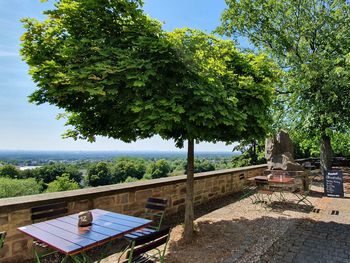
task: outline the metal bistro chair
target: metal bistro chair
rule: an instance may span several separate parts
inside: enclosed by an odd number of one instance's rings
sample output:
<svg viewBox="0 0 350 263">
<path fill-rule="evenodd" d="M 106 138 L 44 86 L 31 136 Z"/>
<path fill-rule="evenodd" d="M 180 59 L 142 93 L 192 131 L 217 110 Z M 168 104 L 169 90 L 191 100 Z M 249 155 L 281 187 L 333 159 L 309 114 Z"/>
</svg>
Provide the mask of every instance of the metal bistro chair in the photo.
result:
<svg viewBox="0 0 350 263">
<path fill-rule="evenodd" d="M 256 178 L 255 181 L 257 188 L 257 190 L 255 196 L 255 203 L 261 204 L 262 205 L 266 205 L 272 202 L 272 196 L 274 193 L 273 191 L 269 189 L 269 185 L 267 177 L 265 178 L 267 179 L 262 179 Z"/>
<path fill-rule="evenodd" d="M 0 249 L 3 248 L 4 244 L 4 241 L 6 236 L 6 232 L 4 231 L 2 232 L 0 232 Z"/>
<path fill-rule="evenodd" d="M 170 228 L 167 228 L 160 231 L 156 231 L 150 234 L 139 237 L 133 240 L 130 245 L 121 255 L 118 260 L 118 263 L 145 263 L 158 262 L 163 263 L 164 261 L 167 244 L 169 240 Z M 123 255 L 127 255 L 125 259 L 122 259 Z"/>
<path fill-rule="evenodd" d="M 43 205 L 31 208 L 31 219 L 33 223 L 37 223 L 46 220 L 55 218 L 66 215 L 68 211 L 67 204 L 66 202 L 58 202 L 60 203 L 55 203 Z M 40 258 L 56 253 L 58 251 L 50 251 L 50 250 L 47 246 L 47 245 L 37 240 L 33 241 L 35 255 L 36 255 L 37 262 L 40 262 Z M 42 250 L 40 254 L 37 250 L 37 248 L 42 248 L 40 249 L 45 251 L 44 253 Z"/>
<path fill-rule="evenodd" d="M 312 185 L 314 181 L 318 175 L 319 174 L 314 174 L 316 175 L 311 176 L 311 181 L 309 177 L 309 180 L 307 184 L 306 189 L 302 190 L 303 189 L 296 189 L 292 192 L 297 198 L 298 199 L 297 204 L 303 203 L 304 204 L 308 206 L 314 207 L 311 201 L 308 198 L 310 194 Z"/>
<path fill-rule="evenodd" d="M 163 199 L 150 197 L 147 200 L 145 208 L 146 210 L 143 216 L 145 218 L 153 220 L 153 221 L 152 225 L 148 226 L 148 227 L 131 233 L 125 236 L 127 240 L 131 242 L 133 240 L 137 238 L 142 236 L 147 235 L 156 231 L 159 231 L 160 228 L 164 217 L 165 211 L 167 204 L 167 200 Z"/>
</svg>

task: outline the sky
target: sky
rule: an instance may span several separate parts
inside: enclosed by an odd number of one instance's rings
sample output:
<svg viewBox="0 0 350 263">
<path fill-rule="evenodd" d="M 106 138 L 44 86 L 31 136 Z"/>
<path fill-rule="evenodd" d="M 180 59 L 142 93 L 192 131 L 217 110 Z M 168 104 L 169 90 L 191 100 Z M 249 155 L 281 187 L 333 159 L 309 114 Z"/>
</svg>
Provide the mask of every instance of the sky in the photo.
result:
<svg viewBox="0 0 350 263">
<path fill-rule="evenodd" d="M 96 142 L 92 143 L 80 140 L 62 139 L 61 135 L 66 129 L 64 120 L 56 120 L 56 115 L 62 111 L 54 106 L 46 104 L 38 106 L 28 102 L 28 97 L 36 88 L 28 72 L 28 68 L 19 55 L 20 37 L 24 31 L 20 19 L 24 17 L 31 17 L 39 19 L 45 19 L 41 13 L 51 7 L 52 3 L 42 3 L 38 0 L 0 0 L 0 150 L 45 150 L 104 151 L 178 151 L 173 141 L 166 141 L 157 136 L 146 140 L 142 140 L 132 143 L 125 143 L 118 140 L 98 137 Z M 224 0 L 145 0 L 144 9 L 146 13 L 164 23 L 163 28 L 168 31 L 178 28 L 185 27 L 197 28 L 209 33 L 220 24 L 220 15 L 226 6 Z M 232 151 L 233 145 L 225 145 L 225 143 L 200 143 L 195 146 L 196 151 Z"/>
</svg>

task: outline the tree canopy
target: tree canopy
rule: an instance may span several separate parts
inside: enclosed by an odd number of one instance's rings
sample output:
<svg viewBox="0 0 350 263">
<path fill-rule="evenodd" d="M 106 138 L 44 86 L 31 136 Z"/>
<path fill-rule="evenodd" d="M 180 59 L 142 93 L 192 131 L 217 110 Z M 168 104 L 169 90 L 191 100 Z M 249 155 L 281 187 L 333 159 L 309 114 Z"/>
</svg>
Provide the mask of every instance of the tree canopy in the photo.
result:
<svg viewBox="0 0 350 263">
<path fill-rule="evenodd" d="M 80 189 L 80 187 L 78 183 L 70 178 L 69 174 L 64 173 L 63 175 L 56 177 L 56 179 L 48 184 L 48 188 L 47 188 L 46 192 L 53 192 L 64 191 Z"/>
<path fill-rule="evenodd" d="M 226 0 L 227 7 L 222 16 L 222 24 L 219 31 L 230 36 L 245 36 L 258 48 L 262 48 L 273 56 L 285 70 L 286 74 L 284 90 L 288 95 L 285 99 L 285 103 L 289 102 L 291 109 L 289 118 L 292 129 L 297 129 L 303 132 L 307 136 L 321 139 L 321 160 L 324 169 L 329 169 L 330 139 L 333 132 L 349 132 L 350 101 L 349 97 L 344 95 L 350 93 L 350 5 L 349 1 L 343 0 L 288 1 L 266 0 L 251 1 L 247 0 Z"/>
<path fill-rule="evenodd" d="M 232 41 L 220 39 L 197 30 L 183 29 L 168 33 L 162 31 L 159 23 L 145 15 L 141 9 L 141 1 L 77 0 L 59 0 L 55 5 L 55 9 L 45 12 L 47 19 L 42 22 L 31 19 L 23 19 L 26 30 L 22 38 L 22 47 L 21 54 L 30 67 L 30 73 L 39 88 L 30 97 L 31 101 L 39 104 L 47 102 L 66 110 L 67 124 L 74 128 L 65 135 L 73 137 L 93 140 L 96 135 L 108 136 L 128 142 L 141 138 L 146 138 L 158 134 L 164 139 L 173 139 L 180 148 L 185 140 L 189 141 L 187 198 L 186 205 L 185 236 L 190 237 L 193 230 L 193 166 L 194 140 L 212 142 L 221 141 L 232 142 L 245 138 L 254 138 L 264 136 L 270 121 L 269 109 L 272 99 L 273 87 L 280 74 L 265 55 L 244 54 L 237 49 Z"/>
<path fill-rule="evenodd" d="M 111 184 L 116 182 L 112 176 L 108 165 L 106 162 L 99 162 L 91 165 L 88 170 L 87 173 L 86 177 L 84 178 L 88 186 L 98 186 Z"/>
<path fill-rule="evenodd" d="M 146 170 L 145 178 L 148 179 L 148 178 L 153 179 L 164 177 L 167 177 L 168 175 L 171 171 L 171 167 L 168 161 L 164 159 L 161 159 L 155 162 L 151 162 L 148 166 Z"/>
</svg>

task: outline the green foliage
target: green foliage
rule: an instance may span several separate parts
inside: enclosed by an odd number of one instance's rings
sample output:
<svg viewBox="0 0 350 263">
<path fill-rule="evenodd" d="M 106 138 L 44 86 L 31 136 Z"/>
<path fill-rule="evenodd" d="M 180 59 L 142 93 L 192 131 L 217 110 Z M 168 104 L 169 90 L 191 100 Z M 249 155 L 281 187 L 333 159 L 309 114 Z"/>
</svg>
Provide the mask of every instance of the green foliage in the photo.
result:
<svg viewBox="0 0 350 263">
<path fill-rule="evenodd" d="M 114 179 L 116 183 L 123 182 L 129 177 L 140 179 L 143 177 L 146 171 L 146 163 L 143 159 L 137 158 L 118 158 L 113 166 L 112 170 L 112 174 Z"/>
<path fill-rule="evenodd" d="M 195 159 L 194 166 L 194 172 L 197 173 L 211 171 L 215 170 L 215 166 L 210 162 L 208 160 L 202 159 Z"/>
<path fill-rule="evenodd" d="M 212 162 L 205 159 L 200 158 L 196 158 L 194 161 L 194 171 L 195 173 L 199 173 L 204 172 L 211 171 L 215 170 L 215 166 Z M 187 173 L 186 166 L 186 164 L 185 163 L 184 170 L 185 168 L 185 173 Z"/>
<path fill-rule="evenodd" d="M 239 167 L 243 167 L 252 165 L 252 159 L 248 155 L 243 153 L 243 154 L 235 156 L 232 157 L 232 167 L 238 168 Z"/>
<path fill-rule="evenodd" d="M 127 183 L 140 181 L 136 178 L 134 177 L 129 177 L 131 176 L 127 177 L 125 181 L 123 182 Z"/>
<path fill-rule="evenodd" d="M 41 186 L 34 178 L 26 179 L 13 179 L 2 177 L 0 177 L 0 198 L 14 197 L 19 196 L 27 195 L 38 194 L 41 192 Z"/>
<path fill-rule="evenodd" d="M 80 189 L 80 187 L 78 183 L 70 178 L 69 174 L 65 173 L 61 176 L 58 176 L 53 182 L 49 183 L 46 192 L 55 192 L 73 190 Z"/>
<path fill-rule="evenodd" d="M 75 165 L 69 165 L 65 164 L 55 163 L 56 164 L 45 165 L 41 167 L 31 170 L 32 176 L 30 177 L 35 177 L 38 181 L 42 181 L 46 184 L 47 184 L 57 179 L 55 178 L 61 176 L 64 174 L 68 174 L 70 179 L 74 180 L 75 182 L 80 183 L 82 179 L 82 174 L 79 170 Z M 26 175 L 29 176 L 29 174 Z"/>
<path fill-rule="evenodd" d="M 31 101 L 39 104 L 47 102 L 58 106 L 67 110 L 68 114 L 61 115 L 68 118 L 67 124 L 71 125 L 76 129 L 67 132 L 67 136 L 94 140 L 94 135 L 101 135 L 121 139 L 128 142 L 155 134 L 153 127 L 145 127 L 140 112 L 145 105 L 149 110 L 156 111 L 153 101 L 158 101 L 160 96 L 170 99 L 172 94 L 166 88 L 175 86 L 180 67 L 176 54 L 162 32 L 160 23 L 151 19 L 141 11 L 141 1 L 120 0 L 116 1 L 102 0 L 60 0 L 55 5 L 55 9 L 45 12 L 47 20 L 40 22 L 34 19 L 23 19 L 24 26 L 26 31 L 22 37 L 22 47 L 21 54 L 30 67 L 30 72 L 39 89 L 31 95 Z M 165 116 L 155 117 L 154 112 L 149 118 L 155 121 Z M 178 109 L 175 104 L 169 105 L 174 107 L 173 111 L 178 114 Z"/>
<path fill-rule="evenodd" d="M 147 167 L 145 178 L 150 179 L 154 179 L 163 177 L 167 177 L 168 175 L 171 171 L 171 167 L 168 161 L 164 159 L 161 159 L 155 162 L 151 162 Z"/>
<path fill-rule="evenodd" d="M 343 96 L 350 93 L 349 79 L 350 75 L 350 2 L 345 0 L 335 1 L 328 0 L 304 1 L 280 1 L 274 0 L 270 1 L 264 0 L 253 1 L 245 0 L 226 0 L 228 7 L 222 15 L 222 25 L 219 31 L 228 35 L 239 35 L 247 37 L 256 47 L 263 49 L 271 54 L 285 70 L 283 90 L 277 90 L 283 103 L 279 104 L 279 120 L 284 120 L 284 126 L 294 133 L 299 133 L 301 151 L 308 151 L 312 156 L 315 152 L 314 143 L 316 139 L 318 144 L 325 136 L 332 137 L 334 133 L 348 133 L 350 126 L 350 96 Z M 312 144 L 307 142 L 311 138 Z"/>
<path fill-rule="evenodd" d="M 309 136 L 301 131 L 293 130 L 290 135 L 293 141 L 295 158 L 319 157 L 320 153 L 319 144 L 320 140 L 320 136 Z M 341 157 L 350 157 L 350 136 L 348 132 L 333 132 L 331 136 L 333 155 Z"/>
<path fill-rule="evenodd" d="M 232 161 L 234 167 L 241 167 L 245 166 L 261 164 L 266 163 L 265 154 L 265 141 L 263 140 L 242 140 L 238 145 L 234 147 L 234 150 L 239 151 L 243 154 L 237 156 L 233 156 Z"/>
<path fill-rule="evenodd" d="M 87 176 L 85 178 L 87 185 L 92 186 L 97 186 L 104 185 L 113 184 L 115 181 L 111 174 L 110 168 L 107 163 L 103 162 L 99 162 L 99 163 L 92 164 L 89 168 L 87 172 Z"/>
<path fill-rule="evenodd" d="M 56 4 L 56 10 L 46 11 L 48 18 L 43 23 L 32 19 L 23 19 L 26 30 L 22 38 L 22 47 L 21 54 L 30 67 L 30 72 L 39 89 L 31 95 L 31 102 L 53 104 L 68 111 L 68 123 L 75 128 L 66 135 L 76 138 L 86 138 L 92 140 L 96 134 L 129 141 L 158 134 L 165 139 L 174 139 L 179 147 L 187 139 L 196 139 L 200 141 L 227 141 L 232 142 L 242 137 L 263 136 L 269 124 L 269 109 L 274 82 L 278 75 L 273 66 L 264 55 L 241 54 L 231 41 L 225 41 L 199 31 L 183 29 L 165 35 L 161 30 L 159 23 L 145 16 L 142 12 L 138 1 L 62 0 Z"/>
<path fill-rule="evenodd" d="M 20 171 L 20 170 L 16 168 L 17 167 L 13 165 L 9 165 L 5 164 L 0 166 L 0 177 L 5 177 L 12 178 L 14 179 L 19 177 Z"/>
</svg>

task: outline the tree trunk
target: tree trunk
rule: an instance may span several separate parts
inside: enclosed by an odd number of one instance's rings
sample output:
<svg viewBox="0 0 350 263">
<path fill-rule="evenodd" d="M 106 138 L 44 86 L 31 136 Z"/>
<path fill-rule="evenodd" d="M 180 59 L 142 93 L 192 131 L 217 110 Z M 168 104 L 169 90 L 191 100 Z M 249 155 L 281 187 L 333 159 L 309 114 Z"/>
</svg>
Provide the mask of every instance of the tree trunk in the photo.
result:
<svg viewBox="0 0 350 263">
<path fill-rule="evenodd" d="M 321 138 L 320 147 L 320 163 L 322 174 L 325 175 L 326 171 L 331 170 L 332 166 L 332 153 L 331 140 L 329 136 L 325 135 L 324 134 Z"/>
<path fill-rule="evenodd" d="M 252 160 L 254 165 L 258 164 L 257 163 L 257 158 L 258 160 L 256 148 L 257 144 L 256 140 L 253 140 L 252 144 L 253 146 L 253 156 Z"/>
<path fill-rule="evenodd" d="M 187 166 L 187 172 L 186 195 L 185 221 L 184 234 L 184 238 L 185 242 L 191 242 L 193 238 L 194 224 L 193 225 L 194 217 L 194 140 L 188 140 Z"/>
</svg>

